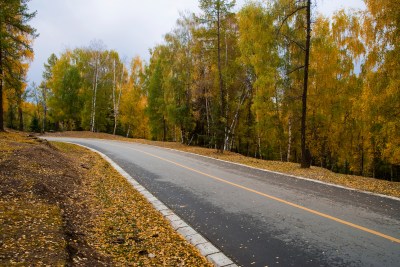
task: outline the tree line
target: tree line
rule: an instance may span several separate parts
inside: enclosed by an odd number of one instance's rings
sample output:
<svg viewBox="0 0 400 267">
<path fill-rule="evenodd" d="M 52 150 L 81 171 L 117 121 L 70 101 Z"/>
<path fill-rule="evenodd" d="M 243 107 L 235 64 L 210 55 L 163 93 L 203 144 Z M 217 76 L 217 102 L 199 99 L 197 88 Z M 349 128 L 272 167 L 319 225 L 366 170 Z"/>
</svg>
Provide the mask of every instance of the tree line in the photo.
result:
<svg viewBox="0 0 400 267">
<path fill-rule="evenodd" d="M 199 0 L 201 12 L 197 14 L 182 14 L 173 30 L 165 35 L 163 43 L 152 48 L 148 64 L 137 57 L 127 63 L 115 51 L 106 49 L 100 41 L 94 41 L 87 47 L 68 50 L 57 56 L 52 54 L 45 66 L 41 85 L 32 84 L 26 94 L 32 101 L 24 102 L 27 122 L 25 127 L 37 131 L 60 130 L 85 130 L 105 132 L 132 137 L 175 142 L 237 152 L 249 156 L 265 159 L 298 162 L 305 168 L 310 164 L 320 166 L 337 172 L 376 177 L 396 181 L 400 181 L 400 57 L 399 23 L 400 9 L 398 1 L 365 0 L 366 10 L 339 10 L 330 18 L 315 13 L 314 1 L 277 0 L 265 2 L 257 1 L 249 2 L 237 12 L 233 12 L 235 2 L 224 0 Z M 9 127 L 15 127 L 12 105 L 17 105 L 10 99 L 4 117 Z"/>
<path fill-rule="evenodd" d="M 24 95 L 26 84 L 25 80 L 29 66 L 29 62 L 33 59 L 33 51 L 31 46 L 33 39 L 37 37 L 36 30 L 27 23 L 36 15 L 36 12 L 29 12 L 27 4 L 28 0 L 1 0 L 0 3 L 0 131 L 4 131 L 4 117 L 9 117 L 8 124 L 12 128 L 17 127 L 22 130 L 24 125 L 23 117 Z M 3 111 L 6 106 L 6 112 Z"/>
</svg>

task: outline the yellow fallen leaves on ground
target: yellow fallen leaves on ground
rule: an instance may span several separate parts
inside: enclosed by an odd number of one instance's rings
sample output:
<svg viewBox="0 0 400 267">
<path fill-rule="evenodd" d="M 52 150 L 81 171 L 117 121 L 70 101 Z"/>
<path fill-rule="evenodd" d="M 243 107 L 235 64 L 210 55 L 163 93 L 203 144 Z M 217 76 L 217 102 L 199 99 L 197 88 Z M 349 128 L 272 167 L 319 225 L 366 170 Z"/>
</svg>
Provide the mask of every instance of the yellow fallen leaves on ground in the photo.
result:
<svg viewBox="0 0 400 267">
<path fill-rule="evenodd" d="M 20 265 L 41 266 L 197 266 L 212 266 L 208 261 L 192 246 L 172 229 L 168 222 L 121 176 L 106 162 L 98 155 L 80 147 L 68 144 L 56 143 L 52 144 L 25 134 L 15 133 L 0 133 L 0 266 Z"/>
<path fill-rule="evenodd" d="M 5 266 L 16 265 L 23 266 L 34 265 L 61 266 L 65 265 L 67 257 L 67 253 L 65 249 L 66 243 L 64 237 L 62 216 L 62 212 L 59 206 L 52 202 L 42 198 L 36 194 L 40 181 L 35 181 L 39 172 L 43 171 L 43 167 L 36 163 L 41 157 L 33 158 L 30 163 L 27 159 L 29 152 L 34 150 L 39 144 L 35 139 L 27 138 L 22 135 L 15 133 L 0 133 L 0 247 L 0 266 Z"/>
<path fill-rule="evenodd" d="M 34 263 L 52 266 L 61 266 L 65 264 L 66 254 L 65 249 L 65 242 L 62 231 L 62 218 L 60 210 L 57 206 L 37 201 L 34 197 L 21 199 L 2 198 L 0 201 L 0 244 L 0 265 L 5 266 L 12 264 L 18 264 L 26 266 Z"/>
<path fill-rule="evenodd" d="M 89 179 L 83 189 L 86 196 L 90 201 L 88 202 L 89 208 L 97 213 L 92 222 L 93 228 L 89 230 L 88 242 L 91 246 L 95 247 L 105 255 L 109 256 L 120 265 L 141 266 L 212 266 L 191 245 L 172 229 L 167 221 L 153 208 L 151 204 L 106 162 L 98 155 L 77 147 L 73 145 L 54 143 L 56 147 L 65 152 L 73 159 L 79 159 L 79 163 L 85 166 L 85 176 Z"/>
</svg>

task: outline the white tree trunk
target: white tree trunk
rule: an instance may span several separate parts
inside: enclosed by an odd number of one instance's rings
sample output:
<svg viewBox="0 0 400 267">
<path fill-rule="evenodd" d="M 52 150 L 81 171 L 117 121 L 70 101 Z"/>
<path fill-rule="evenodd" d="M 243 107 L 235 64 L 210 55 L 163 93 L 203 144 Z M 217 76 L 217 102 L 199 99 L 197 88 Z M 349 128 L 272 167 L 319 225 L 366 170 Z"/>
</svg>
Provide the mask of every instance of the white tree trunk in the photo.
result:
<svg viewBox="0 0 400 267">
<path fill-rule="evenodd" d="M 96 107 L 97 91 L 98 83 L 98 79 L 99 61 L 97 52 L 96 51 L 95 60 L 95 68 L 94 73 L 93 90 L 92 105 L 91 118 L 91 131 L 94 132 L 95 130 L 95 125 Z"/>
<path fill-rule="evenodd" d="M 288 142 L 287 157 L 287 162 L 291 161 L 290 160 L 291 146 L 291 137 L 292 139 L 291 133 L 292 135 L 291 128 L 291 117 L 289 117 L 288 122 Z"/>
<path fill-rule="evenodd" d="M 231 137 L 234 135 L 237 123 L 238 117 L 240 110 L 240 108 L 249 95 L 250 91 L 249 89 L 245 89 L 245 90 L 242 95 L 238 104 L 237 107 L 234 117 L 230 126 L 231 127 L 227 127 L 227 131 L 226 132 L 224 148 L 225 150 L 229 150 L 231 149 L 231 145 L 229 145 Z"/>
<path fill-rule="evenodd" d="M 113 61 L 113 79 L 112 96 L 113 103 L 114 119 L 114 124 L 113 135 L 115 135 L 116 131 L 117 119 L 116 102 L 116 73 L 115 58 Z"/>
<path fill-rule="evenodd" d="M 113 92 L 113 98 L 114 122 L 114 126 L 113 135 L 115 135 L 117 126 L 119 111 L 120 101 L 122 92 L 122 88 L 123 80 L 124 68 L 122 64 L 121 71 L 121 75 L 119 84 L 117 87 L 116 78 L 116 72 L 115 59 L 114 61 L 114 73 Z M 119 87 L 118 98 L 116 96 L 118 87 Z"/>
<path fill-rule="evenodd" d="M 208 98 L 206 94 L 205 93 L 206 108 L 206 112 L 207 128 L 207 136 L 211 135 L 210 134 L 210 118 L 209 107 Z"/>
</svg>

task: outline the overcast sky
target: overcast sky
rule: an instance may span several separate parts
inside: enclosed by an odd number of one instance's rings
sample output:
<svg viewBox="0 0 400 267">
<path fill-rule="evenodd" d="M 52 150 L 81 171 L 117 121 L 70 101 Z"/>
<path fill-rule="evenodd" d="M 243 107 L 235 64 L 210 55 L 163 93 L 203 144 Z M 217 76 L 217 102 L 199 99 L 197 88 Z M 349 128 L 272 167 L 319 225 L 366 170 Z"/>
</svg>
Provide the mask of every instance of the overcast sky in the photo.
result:
<svg viewBox="0 0 400 267">
<path fill-rule="evenodd" d="M 179 12 L 186 11 L 199 13 L 198 0 L 30 0 L 29 7 L 32 11 L 37 10 L 37 16 L 30 22 L 37 30 L 40 35 L 35 41 L 33 46 L 35 54 L 35 58 L 31 65 L 28 75 L 28 81 L 40 84 L 43 66 L 49 56 L 54 52 L 57 56 L 68 48 L 73 49 L 77 47 L 88 46 L 91 40 L 102 40 L 107 49 L 112 49 L 118 51 L 121 57 L 129 60 L 137 55 L 146 60 L 149 58 L 149 49 L 162 42 L 163 35 L 172 30 L 179 16 Z M 340 8 L 364 8 L 363 0 L 317 0 L 317 11 L 329 16 L 336 10 Z M 237 0 L 236 10 L 240 9 L 247 0 Z"/>
</svg>

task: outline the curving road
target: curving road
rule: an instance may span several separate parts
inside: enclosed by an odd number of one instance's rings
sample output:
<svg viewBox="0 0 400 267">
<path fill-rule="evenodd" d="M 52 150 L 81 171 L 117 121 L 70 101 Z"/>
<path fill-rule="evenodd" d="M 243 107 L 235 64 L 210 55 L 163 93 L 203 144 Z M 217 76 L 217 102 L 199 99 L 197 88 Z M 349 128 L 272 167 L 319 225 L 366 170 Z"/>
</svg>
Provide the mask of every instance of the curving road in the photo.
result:
<svg viewBox="0 0 400 267">
<path fill-rule="evenodd" d="M 160 200 L 238 264 L 244 266 L 400 266 L 400 200 L 383 197 L 255 169 L 181 152 L 141 144 L 93 139 L 55 138 L 45 137 L 52 141 L 67 141 L 87 146 L 102 152 L 112 159 Z"/>
</svg>

